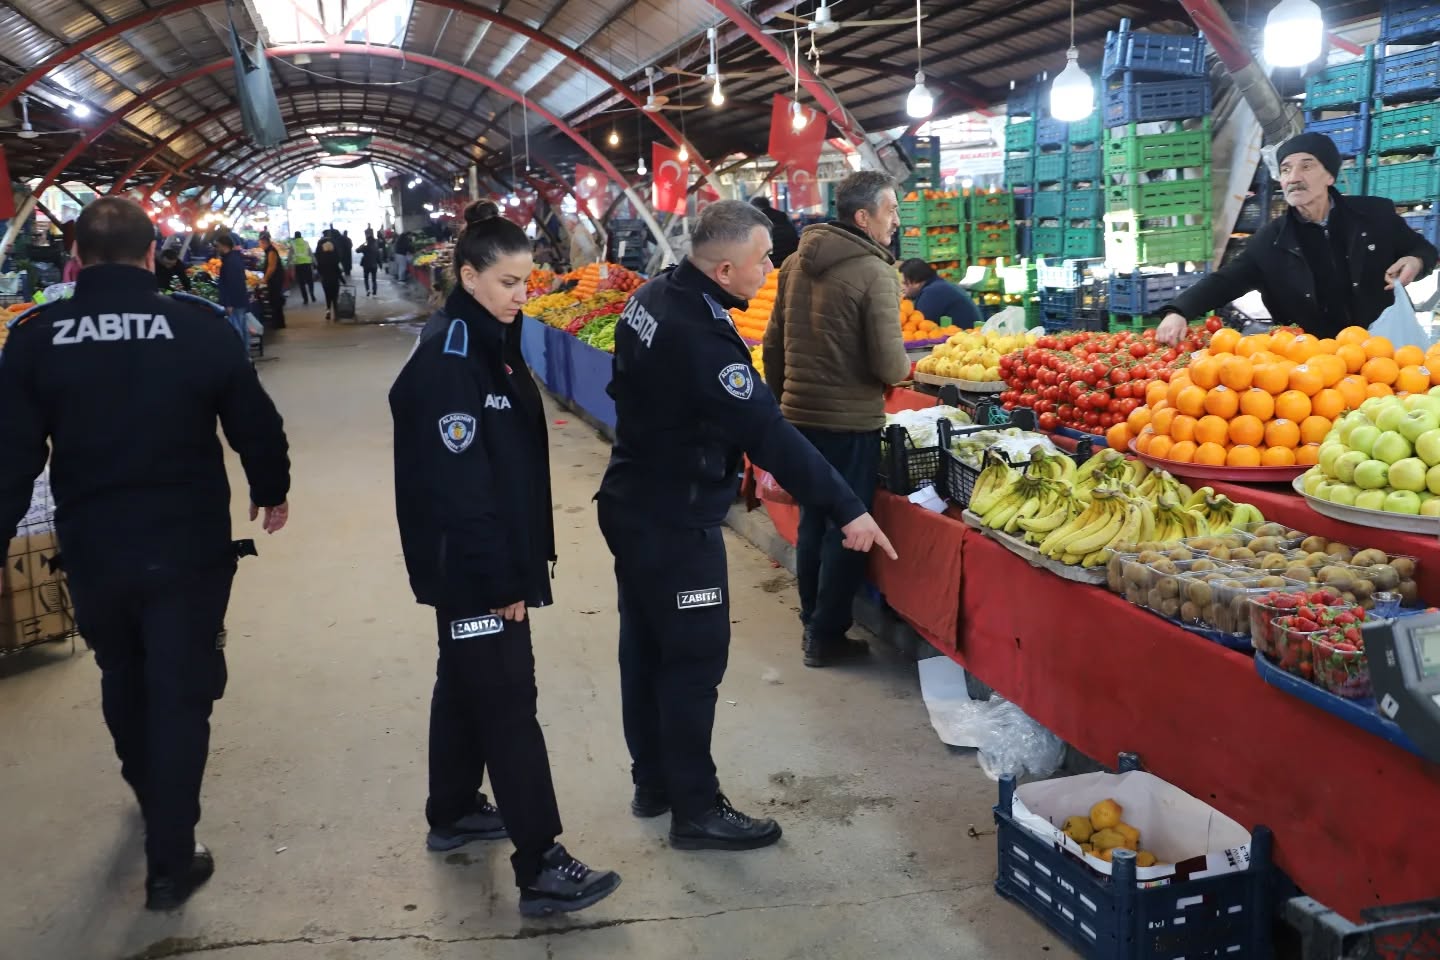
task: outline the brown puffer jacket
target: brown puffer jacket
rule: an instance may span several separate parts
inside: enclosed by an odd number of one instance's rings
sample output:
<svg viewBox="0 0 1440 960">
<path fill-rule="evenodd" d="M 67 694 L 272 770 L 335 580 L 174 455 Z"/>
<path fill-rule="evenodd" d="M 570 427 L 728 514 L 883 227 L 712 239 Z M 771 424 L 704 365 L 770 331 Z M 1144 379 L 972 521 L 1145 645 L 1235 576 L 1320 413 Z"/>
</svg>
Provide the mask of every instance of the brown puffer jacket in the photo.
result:
<svg viewBox="0 0 1440 960">
<path fill-rule="evenodd" d="M 775 306 L 762 344 L 766 382 L 781 403 L 784 417 L 796 426 L 843 432 L 877 431 L 884 426 L 884 387 L 907 379 L 910 372 L 899 321 L 901 289 L 893 255 L 861 233 L 830 222 L 809 227 L 802 233 L 797 254 L 787 259 L 781 270 Z"/>
</svg>

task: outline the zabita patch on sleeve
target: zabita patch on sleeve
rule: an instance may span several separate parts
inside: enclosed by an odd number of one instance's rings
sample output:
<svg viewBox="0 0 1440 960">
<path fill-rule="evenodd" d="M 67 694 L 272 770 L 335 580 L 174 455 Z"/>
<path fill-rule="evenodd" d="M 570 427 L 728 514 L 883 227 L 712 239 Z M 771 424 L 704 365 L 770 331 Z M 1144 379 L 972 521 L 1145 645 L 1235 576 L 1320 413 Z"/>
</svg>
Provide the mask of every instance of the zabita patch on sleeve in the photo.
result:
<svg viewBox="0 0 1440 960">
<path fill-rule="evenodd" d="M 474 416 L 463 413 L 451 413 L 440 418 L 439 425 L 442 438 L 447 448 L 454 453 L 461 453 L 471 445 L 476 435 L 476 420 Z"/>
<path fill-rule="evenodd" d="M 734 363 L 724 368 L 719 375 L 720 380 L 726 391 L 738 399 L 746 400 L 751 397 L 754 387 L 753 375 L 750 367 L 743 363 Z"/>
<path fill-rule="evenodd" d="M 723 595 L 720 587 L 681 591 L 677 595 L 677 609 L 684 610 L 719 606 L 723 601 Z"/>
</svg>

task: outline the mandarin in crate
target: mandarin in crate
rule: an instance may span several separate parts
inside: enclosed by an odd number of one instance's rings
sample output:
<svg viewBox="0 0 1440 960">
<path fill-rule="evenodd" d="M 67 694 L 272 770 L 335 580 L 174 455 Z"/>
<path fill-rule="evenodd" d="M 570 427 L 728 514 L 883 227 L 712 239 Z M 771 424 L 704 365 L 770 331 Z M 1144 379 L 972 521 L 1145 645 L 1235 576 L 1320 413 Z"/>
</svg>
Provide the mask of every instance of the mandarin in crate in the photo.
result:
<svg viewBox="0 0 1440 960">
<path fill-rule="evenodd" d="M 1267 334 L 1244 335 L 1237 343 L 1234 351 L 1238 356 L 1248 357 L 1257 352 L 1269 350 L 1271 343 L 1271 337 Z"/>
<path fill-rule="evenodd" d="M 1223 447 L 1228 441 L 1228 419 L 1215 415 L 1207 415 L 1199 420 L 1196 425 L 1194 438 L 1203 445 L 1209 443 L 1217 444 Z"/>
<path fill-rule="evenodd" d="M 1280 355 L 1284 356 L 1289 347 L 1296 338 L 1296 333 L 1286 329 L 1282 329 L 1270 335 L 1270 343 L 1268 349 Z"/>
<path fill-rule="evenodd" d="M 1197 385 L 1185 385 L 1179 392 L 1178 396 L 1172 402 L 1181 413 L 1193 417 L 1204 415 L 1205 407 L 1206 390 Z"/>
<path fill-rule="evenodd" d="M 1289 447 L 1266 447 L 1262 453 L 1260 465 L 1268 467 L 1289 467 L 1297 464 L 1297 452 Z"/>
<path fill-rule="evenodd" d="M 1174 443 L 1170 450 L 1168 459 L 1177 462 L 1188 463 L 1193 462 L 1193 458 L 1198 446 L 1192 441 L 1187 440 Z"/>
<path fill-rule="evenodd" d="M 1131 432 L 1126 423 L 1122 422 L 1108 428 L 1105 435 L 1108 446 L 1113 450 L 1125 452 L 1129 450 L 1129 443 L 1132 438 Z"/>
<path fill-rule="evenodd" d="M 1319 339 L 1307 334 L 1301 334 L 1293 339 L 1283 352 L 1286 357 L 1298 363 L 1303 363 L 1311 357 L 1320 352 Z"/>
<path fill-rule="evenodd" d="M 1160 434 L 1156 434 L 1151 440 L 1145 452 L 1150 456 L 1161 459 L 1168 459 L 1171 450 L 1173 446 L 1173 442 L 1170 437 Z"/>
<path fill-rule="evenodd" d="M 1391 396 L 1394 395 L 1394 391 L 1388 384 L 1382 383 L 1369 383 L 1366 389 L 1367 397 L 1370 398 Z"/>
<path fill-rule="evenodd" d="M 1253 387 L 1240 396 L 1240 408 L 1242 413 L 1256 417 L 1263 421 L 1271 419 L 1274 415 L 1275 407 L 1275 399 L 1270 393 L 1258 387 Z"/>
<path fill-rule="evenodd" d="M 1344 397 L 1345 409 L 1350 410 L 1358 409 L 1369 396 L 1367 391 L 1368 383 L 1362 376 L 1346 376 L 1334 388 Z"/>
<path fill-rule="evenodd" d="M 1167 399 L 1168 389 L 1168 385 L 1165 381 L 1159 380 L 1155 380 L 1147 384 L 1145 398 L 1146 404 L 1153 407 L 1161 401 Z"/>
<path fill-rule="evenodd" d="M 1153 414 L 1150 408 L 1145 406 L 1140 406 L 1131 411 L 1125 422 L 1130 428 L 1133 434 L 1137 434 L 1150 424 Z"/>
<path fill-rule="evenodd" d="M 1399 376 L 1401 370 L 1394 360 L 1387 357 L 1373 357 L 1362 367 L 1361 374 L 1371 383 L 1381 383 L 1389 385 L 1394 385 Z"/>
<path fill-rule="evenodd" d="M 1169 436 L 1174 418 L 1179 415 L 1177 410 L 1168 407 L 1154 412 L 1151 419 L 1151 426 L 1160 434 Z"/>
<path fill-rule="evenodd" d="M 1146 427 L 1135 439 L 1135 443 L 1136 451 L 1141 454 L 1149 455 L 1152 442 L 1157 435 L 1151 427 Z"/>
<path fill-rule="evenodd" d="M 1313 415 L 1300 422 L 1300 444 L 1322 443 L 1334 425 L 1331 420 L 1319 415 Z"/>
<path fill-rule="evenodd" d="M 1309 396 L 1297 390 L 1287 390 L 1276 397 L 1276 416 L 1298 422 L 1311 415 L 1313 408 Z"/>
<path fill-rule="evenodd" d="M 1181 391 L 1188 387 L 1193 386 L 1188 374 L 1182 371 L 1171 378 L 1167 391 L 1166 399 L 1172 407 L 1178 408 L 1178 398 Z"/>
<path fill-rule="evenodd" d="M 1349 372 L 1345 361 L 1335 355 L 1321 353 L 1311 358 L 1305 364 L 1320 374 L 1323 388 L 1332 387 Z"/>
<path fill-rule="evenodd" d="M 1230 422 L 1228 433 L 1230 441 L 1234 444 L 1242 444 L 1257 446 L 1263 442 L 1265 433 L 1265 424 L 1258 418 L 1251 415 L 1242 415 L 1235 418 Z"/>
<path fill-rule="evenodd" d="M 1351 374 L 1359 373 L 1365 363 L 1369 358 L 1358 344 L 1343 344 L 1338 348 L 1336 356 L 1345 363 L 1347 372 Z"/>
<path fill-rule="evenodd" d="M 1230 448 L 1226 455 L 1225 464 L 1231 467 L 1256 467 L 1262 464 L 1262 456 L 1260 450 L 1255 446 L 1247 444 L 1239 444 Z"/>
</svg>

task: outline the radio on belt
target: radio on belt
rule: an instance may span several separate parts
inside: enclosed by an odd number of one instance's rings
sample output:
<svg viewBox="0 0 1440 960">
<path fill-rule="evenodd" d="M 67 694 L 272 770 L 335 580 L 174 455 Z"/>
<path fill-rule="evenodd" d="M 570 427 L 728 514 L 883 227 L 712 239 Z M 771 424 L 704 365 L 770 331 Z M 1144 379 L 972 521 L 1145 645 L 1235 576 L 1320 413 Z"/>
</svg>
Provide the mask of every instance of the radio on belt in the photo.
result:
<svg viewBox="0 0 1440 960">
<path fill-rule="evenodd" d="M 1367 624 L 1364 629 L 1365 645 L 1377 707 L 1384 716 L 1398 724 L 1404 732 L 1428 758 L 1440 763 L 1440 614 L 1425 614 Z"/>
</svg>

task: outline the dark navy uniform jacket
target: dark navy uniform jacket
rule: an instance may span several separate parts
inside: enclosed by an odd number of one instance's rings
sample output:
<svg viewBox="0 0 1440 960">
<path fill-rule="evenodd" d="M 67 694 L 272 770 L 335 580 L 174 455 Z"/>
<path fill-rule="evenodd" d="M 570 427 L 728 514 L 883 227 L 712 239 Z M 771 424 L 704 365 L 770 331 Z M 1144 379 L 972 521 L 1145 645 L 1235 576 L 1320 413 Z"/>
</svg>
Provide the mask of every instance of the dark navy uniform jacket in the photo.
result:
<svg viewBox="0 0 1440 960">
<path fill-rule="evenodd" d="M 154 274 L 138 266 L 98 265 L 81 270 L 74 296 L 19 317 L 0 356 L 0 544 L 8 540 L 29 506 L 34 479 L 50 459 L 57 529 L 70 570 L 103 568 L 126 562 L 206 565 L 232 558 L 230 487 L 216 421 L 240 457 L 256 506 L 278 506 L 286 501 L 290 485 L 288 447 L 281 418 L 226 320 L 214 310 L 157 293 Z"/>
<path fill-rule="evenodd" d="M 777 401 L 752 366 L 750 354 L 727 310 L 747 307 L 687 260 L 644 285 L 629 301 L 616 330 L 613 380 L 608 389 L 617 407 L 616 439 L 598 497 L 665 526 L 703 528 L 721 524 L 738 493 L 742 453 L 768 472 L 801 503 L 828 511 L 842 527 L 867 512 L 848 484 L 781 413 Z"/>
<path fill-rule="evenodd" d="M 545 606 L 552 601 L 547 566 L 555 557 L 547 431 L 541 397 L 520 352 L 522 313 L 513 324 L 503 324 L 459 289 L 450 295 L 443 311 L 432 316 L 415 349 L 393 385 L 389 398 L 394 424 L 394 458 L 397 519 L 411 585 L 418 602 L 465 615 L 479 614 L 523 601 L 529 606 Z"/>
</svg>

